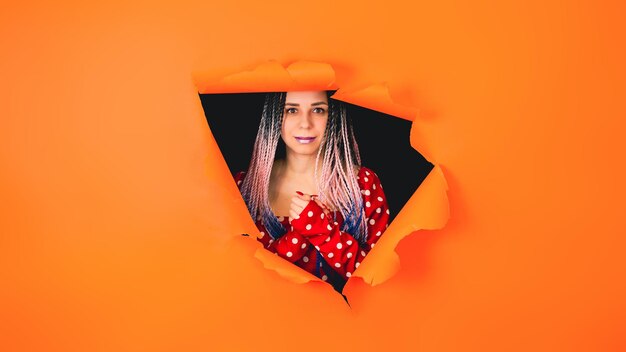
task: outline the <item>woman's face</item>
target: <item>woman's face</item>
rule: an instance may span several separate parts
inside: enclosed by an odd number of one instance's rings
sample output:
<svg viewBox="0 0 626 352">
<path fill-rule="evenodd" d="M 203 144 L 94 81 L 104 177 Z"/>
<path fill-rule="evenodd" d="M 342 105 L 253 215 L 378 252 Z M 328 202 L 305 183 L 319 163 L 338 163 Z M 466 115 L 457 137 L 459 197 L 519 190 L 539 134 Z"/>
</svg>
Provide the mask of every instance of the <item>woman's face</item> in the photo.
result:
<svg viewBox="0 0 626 352">
<path fill-rule="evenodd" d="M 328 99 L 325 91 L 298 91 L 296 92 L 287 92 L 286 98 L 281 131 L 281 136 L 286 145 L 287 150 L 295 154 L 310 155 L 315 155 L 320 147 L 324 134 L 328 118 Z"/>
</svg>

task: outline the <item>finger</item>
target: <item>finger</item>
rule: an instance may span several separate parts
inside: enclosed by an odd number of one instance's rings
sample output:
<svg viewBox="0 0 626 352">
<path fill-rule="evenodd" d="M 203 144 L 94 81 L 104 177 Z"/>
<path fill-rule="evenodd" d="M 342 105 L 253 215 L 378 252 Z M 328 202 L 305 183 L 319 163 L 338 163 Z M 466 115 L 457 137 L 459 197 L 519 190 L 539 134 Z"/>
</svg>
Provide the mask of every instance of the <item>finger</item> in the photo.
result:
<svg viewBox="0 0 626 352">
<path fill-rule="evenodd" d="M 301 194 L 303 195 L 298 194 L 297 196 L 292 197 L 292 203 L 295 203 L 303 207 L 307 207 L 305 206 L 308 205 L 309 201 L 312 200 L 326 212 L 326 210 L 330 210 L 325 204 L 321 202 L 317 196 L 313 195 L 309 196 L 306 194 Z"/>
<path fill-rule="evenodd" d="M 316 199 L 315 197 L 314 202 L 317 204 L 322 208 L 326 208 L 326 207 L 317 197 Z"/>
<path fill-rule="evenodd" d="M 330 211 L 328 207 L 320 201 L 317 199 L 315 199 L 315 202 L 321 207 L 325 214 L 329 214 Z"/>
<path fill-rule="evenodd" d="M 290 217 L 289 222 L 291 223 L 292 220 L 297 218 L 299 214 L 294 211 L 290 209 L 289 214 Z"/>
<path fill-rule="evenodd" d="M 290 215 L 291 219 L 298 219 L 300 218 L 300 214 L 301 212 L 296 210 L 290 209 Z"/>
<path fill-rule="evenodd" d="M 296 191 L 296 197 L 298 197 L 300 199 L 307 201 L 311 200 L 311 195 L 305 193 L 299 192 L 301 191 Z"/>
<path fill-rule="evenodd" d="M 303 204 L 301 204 L 297 202 L 292 202 L 290 205 L 290 210 L 298 211 L 303 209 L 306 206 Z"/>
<path fill-rule="evenodd" d="M 308 204 L 309 200 L 305 200 L 297 196 L 293 196 L 292 199 L 291 204 L 295 204 L 303 208 Z"/>
</svg>

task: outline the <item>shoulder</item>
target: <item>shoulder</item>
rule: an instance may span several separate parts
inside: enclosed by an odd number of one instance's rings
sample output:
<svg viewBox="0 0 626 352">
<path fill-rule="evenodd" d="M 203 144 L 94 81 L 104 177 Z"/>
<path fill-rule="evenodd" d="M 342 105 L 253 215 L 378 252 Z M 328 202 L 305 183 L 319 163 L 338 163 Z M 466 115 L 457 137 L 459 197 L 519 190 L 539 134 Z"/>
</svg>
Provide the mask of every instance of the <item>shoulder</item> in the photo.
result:
<svg viewBox="0 0 626 352">
<path fill-rule="evenodd" d="M 361 165 L 357 174 L 357 178 L 360 188 L 365 190 L 381 188 L 380 180 L 375 172 L 371 169 Z"/>
<path fill-rule="evenodd" d="M 372 170 L 366 167 L 362 167 L 359 171 L 358 182 L 362 194 L 363 202 L 365 206 L 365 214 L 368 219 L 373 217 L 376 219 L 371 219 L 372 222 L 367 221 L 371 225 L 375 224 L 373 222 L 378 220 L 381 215 L 388 211 L 388 207 L 386 197 L 384 193 L 382 184 L 377 174 Z"/>
<path fill-rule="evenodd" d="M 240 171 L 236 173 L 233 178 L 234 178 L 235 182 L 236 182 L 238 187 L 240 186 L 244 179 L 246 174 L 246 171 Z"/>
<path fill-rule="evenodd" d="M 367 183 L 371 183 L 372 180 L 377 180 L 379 179 L 377 174 L 371 169 L 367 167 L 363 166 L 362 165 L 359 169 L 357 174 L 360 180 L 362 179 L 363 181 Z"/>
</svg>

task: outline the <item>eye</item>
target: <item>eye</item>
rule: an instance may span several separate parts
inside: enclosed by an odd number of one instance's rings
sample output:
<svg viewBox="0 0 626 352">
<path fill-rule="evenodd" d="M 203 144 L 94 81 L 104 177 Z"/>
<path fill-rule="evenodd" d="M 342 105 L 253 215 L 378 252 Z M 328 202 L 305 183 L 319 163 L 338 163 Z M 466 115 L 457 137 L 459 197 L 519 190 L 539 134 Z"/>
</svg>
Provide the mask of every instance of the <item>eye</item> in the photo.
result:
<svg viewBox="0 0 626 352">
<path fill-rule="evenodd" d="M 293 114 L 297 113 L 297 109 L 295 108 L 288 108 L 284 111 L 288 114 Z"/>
<path fill-rule="evenodd" d="M 327 111 L 323 108 L 317 107 L 318 108 L 314 108 L 313 111 L 315 113 L 322 114 L 326 112 Z"/>
</svg>

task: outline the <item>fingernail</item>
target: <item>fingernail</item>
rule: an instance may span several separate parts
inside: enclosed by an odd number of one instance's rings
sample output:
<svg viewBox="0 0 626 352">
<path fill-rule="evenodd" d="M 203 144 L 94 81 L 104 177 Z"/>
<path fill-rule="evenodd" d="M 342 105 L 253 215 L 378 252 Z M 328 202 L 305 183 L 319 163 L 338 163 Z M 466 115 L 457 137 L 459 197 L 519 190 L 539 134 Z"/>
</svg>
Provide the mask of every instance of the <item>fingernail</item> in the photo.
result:
<svg viewBox="0 0 626 352">
<path fill-rule="evenodd" d="M 297 194 L 301 196 L 303 195 L 303 193 L 299 191 L 296 191 Z"/>
<path fill-rule="evenodd" d="M 318 197 L 318 195 L 314 194 L 310 196 L 314 197 Z"/>
</svg>

